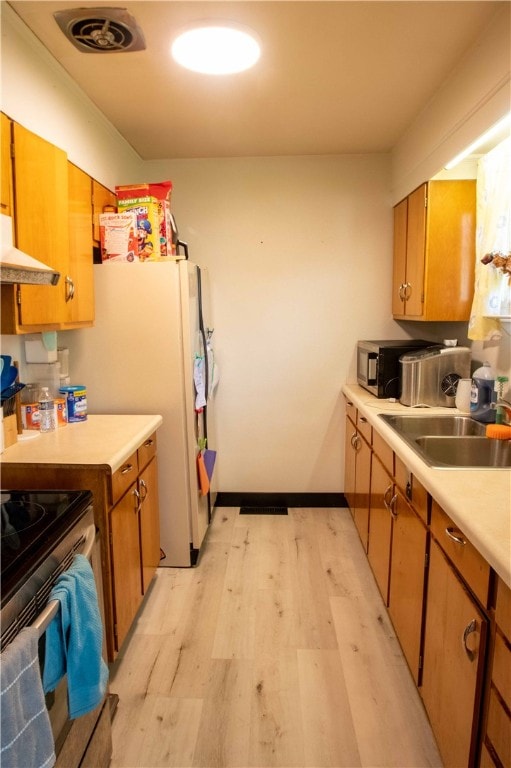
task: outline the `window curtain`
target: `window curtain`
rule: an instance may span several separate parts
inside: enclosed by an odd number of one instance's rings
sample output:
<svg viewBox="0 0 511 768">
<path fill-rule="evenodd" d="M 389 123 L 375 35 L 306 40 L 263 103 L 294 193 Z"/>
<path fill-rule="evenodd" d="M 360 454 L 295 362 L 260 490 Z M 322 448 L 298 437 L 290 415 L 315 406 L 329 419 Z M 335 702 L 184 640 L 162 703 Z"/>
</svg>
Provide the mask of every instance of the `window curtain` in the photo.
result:
<svg viewBox="0 0 511 768">
<path fill-rule="evenodd" d="M 511 268 L 511 137 L 501 143 L 479 161 L 477 179 L 476 240 L 475 290 L 468 330 L 468 337 L 473 340 L 484 341 L 498 339 L 502 336 L 500 317 L 511 317 L 511 274 L 505 270 Z M 507 259 L 507 267 L 501 265 Z"/>
</svg>

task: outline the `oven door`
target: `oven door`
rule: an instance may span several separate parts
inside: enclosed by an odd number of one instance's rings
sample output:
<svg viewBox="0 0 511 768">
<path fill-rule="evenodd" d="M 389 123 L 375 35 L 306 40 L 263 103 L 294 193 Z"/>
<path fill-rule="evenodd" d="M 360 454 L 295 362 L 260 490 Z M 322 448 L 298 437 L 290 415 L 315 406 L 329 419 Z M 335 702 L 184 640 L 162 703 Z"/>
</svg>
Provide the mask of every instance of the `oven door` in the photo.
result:
<svg viewBox="0 0 511 768">
<path fill-rule="evenodd" d="M 69 719 L 67 692 L 67 680 L 66 675 L 54 691 L 47 694 L 45 698 L 55 743 L 56 768 L 84 768 L 88 766 L 96 768 L 108 768 L 112 751 L 110 706 L 108 694 L 96 709 L 74 720 Z M 81 552 L 91 564 L 95 578 L 101 615 L 103 620 L 101 571 L 100 566 L 99 539 L 93 522 L 87 529 L 83 545 L 77 549 L 73 548 L 60 566 L 61 573 L 68 568 L 75 553 Z M 50 601 L 33 623 L 41 635 L 40 652 L 41 669 L 44 662 L 44 633 L 59 609 L 59 601 Z"/>
</svg>

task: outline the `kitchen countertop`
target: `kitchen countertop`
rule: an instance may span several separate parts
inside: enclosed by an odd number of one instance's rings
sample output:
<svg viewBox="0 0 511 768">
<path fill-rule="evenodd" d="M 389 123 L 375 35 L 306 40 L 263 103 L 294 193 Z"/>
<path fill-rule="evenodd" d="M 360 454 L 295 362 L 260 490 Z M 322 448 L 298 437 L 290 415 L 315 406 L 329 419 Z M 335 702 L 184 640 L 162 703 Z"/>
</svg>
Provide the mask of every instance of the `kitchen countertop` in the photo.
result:
<svg viewBox="0 0 511 768">
<path fill-rule="evenodd" d="M 36 436 L 21 440 L 4 450 L 0 458 L 2 464 L 19 464 L 108 465 L 114 473 L 123 463 L 162 423 L 162 417 L 158 415 L 88 415 L 87 421 L 70 423 L 51 432 L 42 434 L 33 432 Z"/>
<path fill-rule="evenodd" d="M 511 587 L 511 470 L 495 469 L 435 469 L 430 467 L 415 454 L 390 426 L 377 416 L 381 413 L 425 414 L 425 409 L 414 409 L 376 397 L 356 384 L 344 384 L 341 390 L 353 403 L 429 492 L 442 508 L 460 528 L 507 585 Z M 427 414 L 441 413 L 450 414 L 460 413 L 454 408 L 428 408 Z"/>
</svg>

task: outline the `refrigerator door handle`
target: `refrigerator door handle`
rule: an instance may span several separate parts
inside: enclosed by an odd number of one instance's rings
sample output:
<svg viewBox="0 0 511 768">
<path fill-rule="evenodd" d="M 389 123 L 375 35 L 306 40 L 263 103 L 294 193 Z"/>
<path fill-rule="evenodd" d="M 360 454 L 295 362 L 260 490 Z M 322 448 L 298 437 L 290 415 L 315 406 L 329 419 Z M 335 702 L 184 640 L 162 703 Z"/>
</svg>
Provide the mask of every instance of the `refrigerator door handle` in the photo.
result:
<svg viewBox="0 0 511 768">
<path fill-rule="evenodd" d="M 188 251 L 188 245 L 185 241 L 177 240 L 177 246 L 176 251 L 177 249 L 177 255 L 181 254 L 180 253 L 180 247 L 183 247 L 184 252 L 185 256 L 185 260 L 188 260 L 189 256 Z"/>
</svg>

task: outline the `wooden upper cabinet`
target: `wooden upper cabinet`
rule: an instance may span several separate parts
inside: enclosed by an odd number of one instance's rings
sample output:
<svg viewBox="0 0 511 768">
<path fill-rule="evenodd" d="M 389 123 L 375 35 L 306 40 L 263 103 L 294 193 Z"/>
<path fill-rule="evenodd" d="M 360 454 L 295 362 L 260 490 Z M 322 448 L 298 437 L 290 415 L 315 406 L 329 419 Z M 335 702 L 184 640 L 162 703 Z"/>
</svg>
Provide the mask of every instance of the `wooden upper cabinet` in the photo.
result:
<svg viewBox="0 0 511 768">
<path fill-rule="evenodd" d="M 9 193 L 4 190 L 4 178 L 12 177 L 12 195 L 3 212 L 10 210 L 14 224 L 14 242 L 19 249 L 60 272 L 58 286 L 2 285 L 2 331 L 11 334 L 85 327 L 93 324 L 94 316 L 93 253 L 92 220 L 92 178 L 69 162 L 65 152 L 2 115 L 2 198 Z"/>
<path fill-rule="evenodd" d="M 68 163 L 69 234 L 69 274 L 72 281 L 73 296 L 67 303 L 67 308 L 65 320 L 67 326 L 78 327 L 84 325 L 91 325 L 95 318 L 94 305 L 93 249 L 92 230 L 92 178 L 72 163 Z"/>
<path fill-rule="evenodd" d="M 20 293 L 18 301 L 19 325 L 30 329 L 42 325 L 56 327 L 61 323 L 66 311 L 66 279 L 69 244 L 68 203 L 68 178 L 67 157 L 64 151 L 37 136 L 18 124 L 13 122 L 14 162 L 15 244 L 22 251 L 60 272 L 61 276 L 57 286 L 42 286 L 20 285 Z"/>
<path fill-rule="evenodd" d="M 392 310 L 395 318 L 428 321 L 465 321 L 469 318 L 473 295 L 475 260 L 475 230 L 476 182 L 472 180 L 455 181 L 430 181 L 420 186 L 394 208 L 394 261 Z"/>
<path fill-rule="evenodd" d="M 1 133 L 1 189 L 0 212 L 6 215 L 12 216 L 12 180 L 11 157 L 11 121 L 4 113 L 0 113 L 1 121 L 0 127 Z"/>
</svg>

